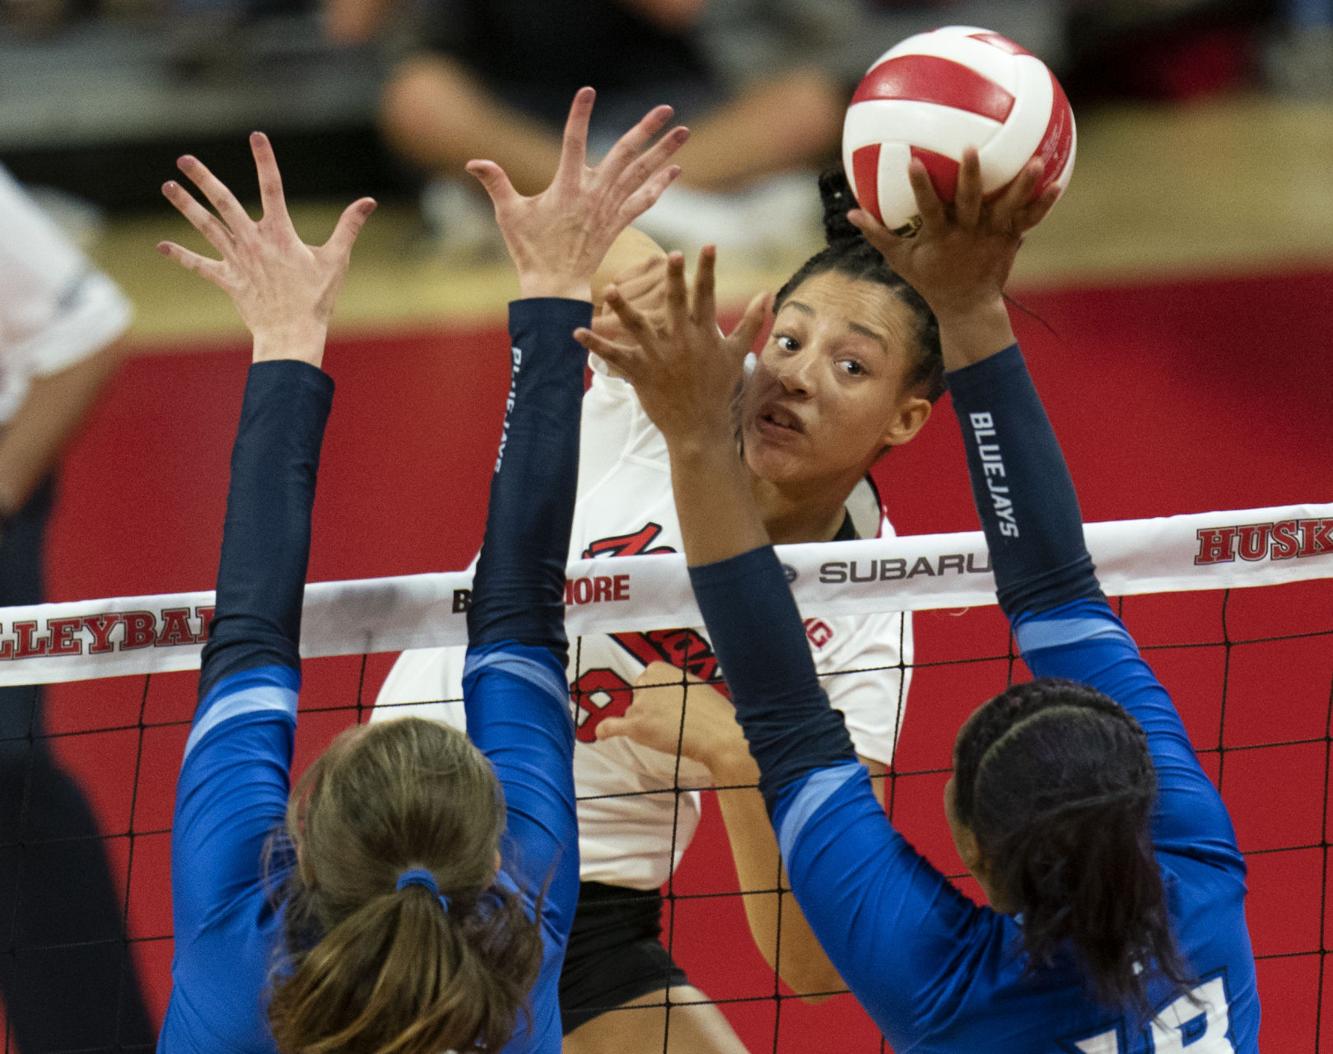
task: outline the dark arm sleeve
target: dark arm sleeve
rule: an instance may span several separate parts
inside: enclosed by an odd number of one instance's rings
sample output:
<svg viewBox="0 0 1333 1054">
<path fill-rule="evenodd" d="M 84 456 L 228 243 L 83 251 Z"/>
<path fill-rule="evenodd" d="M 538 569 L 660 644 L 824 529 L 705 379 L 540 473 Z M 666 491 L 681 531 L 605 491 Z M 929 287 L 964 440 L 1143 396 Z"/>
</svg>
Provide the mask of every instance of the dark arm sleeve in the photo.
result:
<svg viewBox="0 0 1333 1054">
<path fill-rule="evenodd" d="M 474 647 L 509 640 L 550 649 L 563 666 L 568 648 L 564 627 L 564 584 L 577 476 L 579 428 L 586 352 L 571 338 L 574 329 L 591 323 L 591 304 L 579 301 L 542 298 L 514 302 L 510 307 L 511 383 L 495 471 L 491 484 L 485 536 L 476 572 L 468 618 L 469 642 Z"/>
<path fill-rule="evenodd" d="M 1169 697 L 1102 596 L 1084 540 L 1081 518 L 1072 482 L 1056 438 L 1016 345 L 997 355 L 947 375 L 955 409 L 963 431 L 974 496 L 991 553 L 1000 602 L 1011 621 L 1025 659 L 1034 675 L 1067 678 L 1092 685 L 1127 709 L 1146 730 L 1159 781 L 1159 798 L 1154 817 L 1154 841 L 1161 847 L 1196 842 L 1201 853 L 1216 850 L 1229 865 L 1240 866 L 1229 819 L 1219 797 L 1198 764 L 1183 725 Z"/>
<path fill-rule="evenodd" d="M 269 664 L 297 668 L 303 595 L 310 544 L 310 525 L 320 448 L 332 400 L 333 382 L 318 368 L 293 360 L 254 363 L 250 369 L 231 465 L 231 477 L 217 585 L 216 607 L 203 657 L 199 699 L 206 700 L 217 681 L 250 668 Z"/>
<path fill-rule="evenodd" d="M 299 683 L 298 641 L 316 471 L 332 395 L 332 381 L 315 367 L 294 360 L 257 363 L 250 368 L 233 456 L 214 617 L 199 684 L 199 701 L 178 780 L 172 840 L 172 896 L 178 960 L 193 954 L 193 938 L 206 924 L 260 881 L 264 841 L 284 821 Z"/>
<path fill-rule="evenodd" d="M 589 303 L 557 299 L 532 299 L 510 305 L 511 386 L 490 496 L 486 532 L 474 580 L 463 688 L 469 735 L 490 760 L 506 796 L 507 820 L 502 864 L 534 905 L 542 891 L 543 965 L 532 995 L 532 1014 L 506 1049 L 559 1048 L 559 1015 L 555 989 L 578 894 L 577 828 L 572 767 L 574 735 L 565 670 L 564 585 L 577 480 L 578 450 L 586 353 L 572 338 L 573 329 L 591 324 Z"/>
<path fill-rule="evenodd" d="M 1011 619 L 1020 612 L 1037 611 L 1076 599 L 1101 595 L 1083 538 L 1082 522 L 1076 494 L 1059 445 L 1016 344 L 998 354 L 947 375 L 947 381 L 962 430 L 975 503 L 991 554 L 1000 606 Z"/>
<path fill-rule="evenodd" d="M 723 561 L 690 568 L 692 586 L 733 699 L 738 719 L 760 772 L 760 788 L 772 816 L 776 796 L 783 787 L 816 769 L 857 758 L 841 714 L 830 706 L 818 679 L 800 616 L 782 568 L 771 546 L 765 546 Z"/>
</svg>

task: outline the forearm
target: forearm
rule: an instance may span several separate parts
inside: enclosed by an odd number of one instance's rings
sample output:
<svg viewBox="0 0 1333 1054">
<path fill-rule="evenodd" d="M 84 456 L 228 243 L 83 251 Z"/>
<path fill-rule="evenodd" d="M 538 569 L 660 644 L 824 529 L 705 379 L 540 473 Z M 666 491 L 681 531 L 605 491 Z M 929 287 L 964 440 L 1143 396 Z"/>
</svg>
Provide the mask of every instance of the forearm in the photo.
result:
<svg viewBox="0 0 1333 1054">
<path fill-rule="evenodd" d="M 554 299 L 519 300 L 510 306 L 511 387 L 490 494 L 485 537 L 474 580 L 473 601 L 468 614 L 469 642 L 474 648 L 507 640 L 548 648 L 563 661 L 568 646 L 564 630 L 564 580 L 577 479 L 579 426 L 586 352 L 570 336 L 575 328 L 590 323 L 591 306 L 588 302 Z"/>
<path fill-rule="evenodd" d="M 123 345 L 117 342 L 55 374 L 33 378 L 27 396 L 0 435 L 0 515 L 10 515 L 25 504 L 39 483 L 56 465 L 62 451 L 78 430 L 99 393 L 120 366 L 123 355 Z"/>
<path fill-rule="evenodd" d="M 1082 598 L 1101 596 L 1091 561 L 1086 549 L 1077 497 L 1058 443 L 1016 343 L 1001 351 L 948 374 L 948 382 L 963 435 L 974 499 L 990 551 L 1000 605 L 1011 618 Z"/>
<path fill-rule="evenodd" d="M 333 381 L 318 368 L 299 360 L 256 362 L 250 369 L 231 464 L 231 477 L 217 585 L 216 609 L 204 653 L 200 687 L 201 700 L 221 678 L 260 666 L 298 667 L 301 614 L 310 543 L 311 517 L 321 444 L 333 394 Z"/>
<path fill-rule="evenodd" d="M 742 900 L 753 941 L 767 963 L 799 997 L 811 992 L 810 1002 L 822 1001 L 826 994 L 845 987 L 814 934 L 794 898 L 766 892 L 743 895 Z M 778 885 L 786 885 L 785 872 L 781 872 L 779 849 L 761 796 L 753 785 L 759 772 L 748 754 L 728 765 L 719 765 L 713 773 L 716 784 L 737 788 L 717 791 L 719 802 L 741 890 L 771 890 Z"/>
<path fill-rule="evenodd" d="M 749 475 L 736 449 L 734 438 L 721 428 L 715 435 L 692 436 L 669 444 L 673 492 L 688 564 L 694 566 L 716 563 L 769 544 L 769 539 L 753 497 Z"/>
</svg>

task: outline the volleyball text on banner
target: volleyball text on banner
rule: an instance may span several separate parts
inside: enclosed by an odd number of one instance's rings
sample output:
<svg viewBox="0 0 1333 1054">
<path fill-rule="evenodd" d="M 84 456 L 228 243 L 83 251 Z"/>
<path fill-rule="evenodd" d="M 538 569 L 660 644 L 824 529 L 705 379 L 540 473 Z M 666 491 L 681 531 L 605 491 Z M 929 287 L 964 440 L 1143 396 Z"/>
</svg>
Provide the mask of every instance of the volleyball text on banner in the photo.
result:
<svg viewBox="0 0 1333 1054">
<path fill-rule="evenodd" d="M 1087 524 L 1084 534 L 1106 594 L 1113 596 L 1262 586 L 1333 577 L 1333 505 L 1328 503 Z M 214 601 L 211 591 L 72 602 L 0 609 L 0 685 L 32 684 L 197 669 Z M 996 603 L 985 540 L 979 531 L 778 547 L 802 615 L 807 617 L 981 606 Z M 311 584 L 305 594 L 302 651 L 307 658 L 466 644 L 466 611 L 470 601 L 471 571 Z M 695 625 L 701 621 L 680 554 L 576 561 L 569 566 L 566 589 L 567 627 L 571 636 Z"/>
</svg>

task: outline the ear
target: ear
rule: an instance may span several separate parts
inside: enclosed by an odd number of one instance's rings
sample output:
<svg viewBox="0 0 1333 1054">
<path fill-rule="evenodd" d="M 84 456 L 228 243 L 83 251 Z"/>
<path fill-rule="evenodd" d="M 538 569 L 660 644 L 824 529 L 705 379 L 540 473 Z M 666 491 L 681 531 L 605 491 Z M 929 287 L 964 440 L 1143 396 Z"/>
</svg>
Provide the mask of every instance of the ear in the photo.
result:
<svg viewBox="0 0 1333 1054">
<path fill-rule="evenodd" d="M 960 823 L 955 832 L 955 842 L 959 855 L 967 870 L 982 881 L 986 870 L 984 857 L 975 834 L 971 828 Z"/>
<path fill-rule="evenodd" d="M 905 395 L 895 408 L 882 438 L 882 442 L 885 447 L 903 445 L 914 438 L 931 416 L 933 405 L 928 399 L 915 395 Z"/>
</svg>

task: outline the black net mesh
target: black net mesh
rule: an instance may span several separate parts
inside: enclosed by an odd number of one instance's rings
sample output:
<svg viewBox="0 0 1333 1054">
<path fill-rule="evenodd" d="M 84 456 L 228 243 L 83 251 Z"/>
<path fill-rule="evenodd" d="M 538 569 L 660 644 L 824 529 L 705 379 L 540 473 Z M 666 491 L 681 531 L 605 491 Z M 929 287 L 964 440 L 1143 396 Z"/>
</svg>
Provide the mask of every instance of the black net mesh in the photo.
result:
<svg viewBox="0 0 1333 1054">
<path fill-rule="evenodd" d="M 169 881 L 171 814 L 175 779 L 194 704 L 195 673 L 176 673 L 0 690 L 11 732 L 4 737 L 0 847 L 0 978 L 6 1010 L 5 1051 L 40 1054 L 149 1049 L 169 995 L 172 942 Z M 1333 1050 L 1333 980 L 1326 969 L 1333 926 L 1328 914 L 1330 758 L 1333 754 L 1333 581 L 1272 587 L 1146 596 L 1114 601 L 1184 717 L 1200 758 L 1228 802 L 1250 870 L 1249 917 L 1264 1004 L 1264 1050 Z M 774 863 L 771 880 L 740 890 L 717 800 L 745 789 L 705 789 L 702 822 L 684 858 L 662 890 L 661 941 L 708 1006 L 688 1006 L 701 997 L 680 988 L 643 997 L 647 1006 L 609 1011 L 630 1030 L 629 1014 L 656 1024 L 652 1049 L 697 1049 L 699 1021 L 719 1012 L 749 1051 L 889 1050 L 854 999 L 835 985 L 795 994 L 759 952 L 747 926 L 743 895 L 757 912 L 771 911 L 776 938 L 769 956 L 791 973 L 797 909 Z M 971 895 L 979 895 L 974 881 L 960 872 L 943 816 L 941 798 L 956 730 L 976 704 L 1026 674 L 996 609 L 917 612 L 910 691 L 884 705 L 906 707 L 894 764 L 881 778 L 888 814 L 914 844 Z M 346 725 L 366 720 L 393 656 L 375 655 L 313 660 L 306 664 L 295 768 L 299 771 Z M 688 789 L 654 790 L 681 798 Z"/>
</svg>

